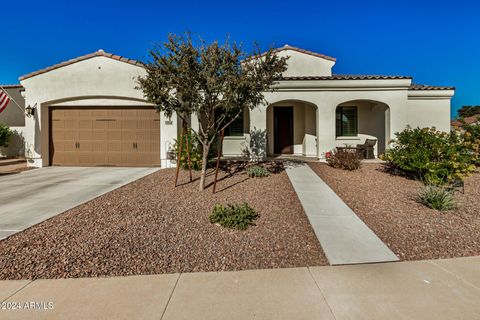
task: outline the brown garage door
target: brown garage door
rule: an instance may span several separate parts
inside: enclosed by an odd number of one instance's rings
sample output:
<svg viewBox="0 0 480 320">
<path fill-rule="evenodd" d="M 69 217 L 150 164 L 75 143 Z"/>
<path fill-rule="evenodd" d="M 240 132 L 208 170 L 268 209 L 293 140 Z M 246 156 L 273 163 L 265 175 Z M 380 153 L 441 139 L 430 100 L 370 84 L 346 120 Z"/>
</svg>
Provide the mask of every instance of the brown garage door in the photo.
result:
<svg viewBox="0 0 480 320">
<path fill-rule="evenodd" d="M 153 108 L 110 107 L 90 107 L 86 108 L 56 107 L 50 109 L 50 161 L 52 165 L 77 166 L 151 166 L 160 164 L 160 123 L 158 113 Z"/>
</svg>

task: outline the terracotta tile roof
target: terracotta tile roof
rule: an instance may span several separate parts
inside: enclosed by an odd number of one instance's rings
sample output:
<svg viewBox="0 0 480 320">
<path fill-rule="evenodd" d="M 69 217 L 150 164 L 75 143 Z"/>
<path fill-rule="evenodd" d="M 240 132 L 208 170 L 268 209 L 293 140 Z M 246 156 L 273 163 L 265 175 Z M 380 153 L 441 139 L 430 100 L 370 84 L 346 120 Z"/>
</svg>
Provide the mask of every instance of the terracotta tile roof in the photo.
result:
<svg viewBox="0 0 480 320">
<path fill-rule="evenodd" d="M 318 57 L 335 62 L 336 60 L 337 59 L 326 55 L 307 50 L 292 46 L 289 46 L 287 43 L 284 47 L 278 48 L 273 51 L 275 52 L 279 52 L 287 50 L 297 51 L 298 52 L 313 56 Z"/>
<path fill-rule="evenodd" d="M 480 114 L 476 115 L 475 115 L 468 117 L 466 117 L 463 119 L 466 124 L 472 124 L 478 122 L 480 122 Z M 463 124 L 463 122 L 459 120 L 452 120 L 451 123 L 452 126 L 461 127 Z"/>
<path fill-rule="evenodd" d="M 121 56 L 110 53 L 107 53 L 101 49 L 95 52 L 85 55 L 66 61 L 60 63 L 31 73 L 25 75 L 20 77 L 19 80 L 22 80 L 57 69 L 77 62 L 89 59 L 95 57 L 101 56 L 109 58 L 127 63 L 138 66 L 143 66 L 143 63 L 135 60 L 126 58 Z"/>
<path fill-rule="evenodd" d="M 20 84 L 0 84 L 0 87 L 5 88 L 22 88 L 24 87 Z"/>
<path fill-rule="evenodd" d="M 336 58 L 331 57 L 326 55 L 307 50 L 292 46 L 286 45 L 285 46 L 278 48 L 274 49 L 273 52 L 276 53 L 287 50 L 290 50 L 298 52 L 317 57 L 336 62 Z M 263 53 L 261 54 L 256 56 L 252 56 L 245 59 L 247 61 L 251 60 L 258 57 L 264 56 L 267 53 Z"/>
<path fill-rule="evenodd" d="M 412 84 L 409 89 L 410 90 L 453 90 L 457 89 L 455 87 L 441 86 L 419 85 L 421 84 Z"/>
<path fill-rule="evenodd" d="M 396 76 L 374 75 L 340 75 L 336 75 L 328 76 L 297 76 L 283 77 L 282 80 L 383 80 L 404 79 L 412 79 L 412 77 L 406 76 Z"/>
</svg>

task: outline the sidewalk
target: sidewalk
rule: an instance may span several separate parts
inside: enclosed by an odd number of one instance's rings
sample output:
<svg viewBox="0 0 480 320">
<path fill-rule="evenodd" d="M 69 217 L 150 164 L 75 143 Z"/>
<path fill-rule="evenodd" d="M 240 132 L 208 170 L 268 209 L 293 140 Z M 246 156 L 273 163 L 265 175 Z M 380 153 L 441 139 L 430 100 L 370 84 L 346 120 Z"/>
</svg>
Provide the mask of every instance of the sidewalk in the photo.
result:
<svg viewBox="0 0 480 320">
<path fill-rule="evenodd" d="M 97 278 L 21 281 L 0 281 L 0 300 L 10 302 L 36 302 L 53 303 L 53 310 L 0 310 L 0 319 L 204 319 L 422 319 L 480 319 L 480 257 L 454 259 L 358 265 L 224 272 L 175 274 L 110 278 Z"/>
<path fill-rule="evenodd" d="M 399 259 L 375 234 L 311 168 L 304 164 L 293 164 L 286 167 L 286 171 L 299 199 L 330 264 L 335 265 L 381 262 L 397 261 Z"/>
</svg>

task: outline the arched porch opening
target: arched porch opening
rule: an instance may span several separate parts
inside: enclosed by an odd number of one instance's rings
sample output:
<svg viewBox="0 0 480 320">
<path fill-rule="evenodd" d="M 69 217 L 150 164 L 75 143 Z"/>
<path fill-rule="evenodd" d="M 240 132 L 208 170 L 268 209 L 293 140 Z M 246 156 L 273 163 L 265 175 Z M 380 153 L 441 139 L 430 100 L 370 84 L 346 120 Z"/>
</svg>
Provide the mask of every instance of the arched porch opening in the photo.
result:
<svg viewBox="0 0 480 320">
<path fill-rule="evenodd" d="M 354 100 L 341 103 L 337 106 L 335 116 L 335 127 L 336 147 L 354 146 L 364 143 L 366 139 L 376 139 L 377 141 L 374 149 L 374 153 L 376 157 L 384 153 L 388 145 L 390 138 L 390 109 L 387 104 L 379 101 L 367 100 Z"/>
<path fill-rule="evenodd" d="M 318 109 L 316 105 L 307 101 L 295 100 L 283 100 L 269 105 L 267 108 L 266 124 L 267 134 L 267 155 L 276 155 L 287 154 L 318 157 L 318 148 L 317 144 L 318 130 L 317 117 Z"/>
</svg>

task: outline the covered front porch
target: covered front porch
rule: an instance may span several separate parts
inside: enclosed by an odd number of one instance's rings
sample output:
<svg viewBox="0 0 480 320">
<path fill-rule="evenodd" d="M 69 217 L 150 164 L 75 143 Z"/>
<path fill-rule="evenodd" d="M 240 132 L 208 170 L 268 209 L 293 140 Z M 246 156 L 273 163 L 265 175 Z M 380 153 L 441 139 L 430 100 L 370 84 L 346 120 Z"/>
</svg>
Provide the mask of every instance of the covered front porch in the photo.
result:
<svg viewBox="0 0 480 320">
<path fill-rule="evenodd" d="M 310 102 L 306 100 L 294 99 L 285 99 L 255 109 L 251 111 L 246 109 L 240 117 L 226 130 L 223 145 L 223 155 L 227 157 L 243 157 L 253 150 L 262 156 L 259 158 L 294 158 L 307 160 L 324 159 L 327 152 L 340 147 L 355 147 L 360 144 L 364 144 L 367 139 L 376 141 L 374 147 L 374 158 L 384 153 L 391 138 L 390 106 L 385 103 L 377 100 L 364 99 L 348 100 L 344 102 L 335 102 L 330 105 Z"/>
<path fill-rule="evenodd" d="M 323 112 L 314 103 L 300 100 L 283 100 L 266 106 L 266 144 L 267 156 L 274 157 L 280 156 L 289 158 L 296 157 L 308 159 L 325 157 L 325 150 L 330 150 L 324 145 L 319 145 L 319 137 L 334 137 L 335 141 L 329 140 L 330 149 L 337 147 L 355 147 L 360 144 L 364 144 L 367 139 L 376 141 L 374 148 L 374 156 L 377 157 L 385 152 L 390 138 L 390 110 L 387 104 L 379 101 L 369 100 L 353 100 L 340 103 L 334 108 L 327 109 Z M 328 126 L 322 124 L 327 119 L 332 119 Z M 330 110 L 334 110 L 335 116 L 328 114 Z M 331 130 L 336 130 L 333 135 Z"/>
<path fill-rule="evenodd" d="M 336 108 L 335 113 L 335 147 L 353 147 L 364 144 L 367 140 L 376 140 L 374 147 L 374 154 L 375 158 L 384 153 L 388 145 L 390 138 L 390 114 L 388 105 L 379 101 L 365 100 L 354 100 L 339 104 Z"/>
<path fill-rule="evenodd" d="M 285 100 L 269 105 L 266 110 L 267 116 L 266 132 L 267 156 L 290 155 L 309 157 L 318 157 L 318 142 L 317 138 L 318 134 L 318 124 L 317 119 L 318 109 L 316 105 L 309 102 L 297 100 Z"/>
</svg>

